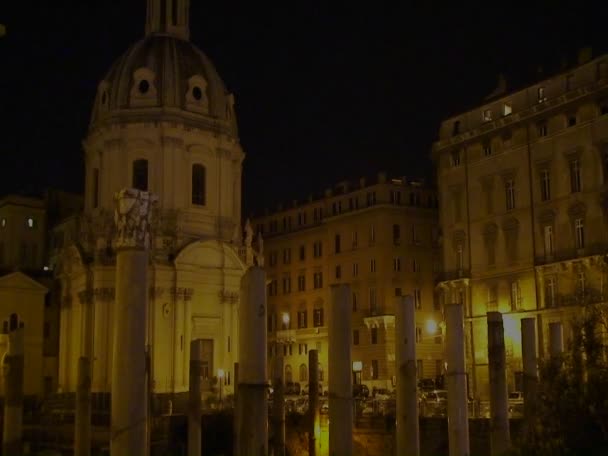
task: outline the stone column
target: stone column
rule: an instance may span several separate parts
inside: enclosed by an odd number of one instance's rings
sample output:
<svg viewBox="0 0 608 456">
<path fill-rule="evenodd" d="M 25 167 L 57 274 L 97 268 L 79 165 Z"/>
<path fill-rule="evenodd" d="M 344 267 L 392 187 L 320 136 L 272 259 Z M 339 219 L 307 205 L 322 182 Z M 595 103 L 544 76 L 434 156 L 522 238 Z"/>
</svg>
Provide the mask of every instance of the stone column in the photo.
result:
<svg viewBox="0 0 608 456">
<path fill-rule="evenodd" d="M 275 356 L 273 366 L 273 396 L 274 452 L 274 456 L 285 456 L 285 410 L 284 387 L 284 360 L 282 356 Z"/>
<path fill-rule="evenodd" d="M 318 354 L 317 350 L 309 350 L 308 354 L 309 364 L 309 403 L 308 407 L 309 419 L 308 433 L 309 441 L 309 456 L 318 456 L 320 453 L 319 443 L 320 445 L 320 420 L 319 397 L 319 385 Z"/>
<path fill-rule="evenodd" d="M 563 337 L 563 331 L 561 322 L 554 322 L 549 324 L 549 351 L 551 358 L 559 358 L 562 354 L 564 350 Z"/>
<path fill-rule="evenodd" d="M 91 421 L 92 403 L 91 392 L 92 378 L 91 359 L 93 352 L 93 308 L 92 295 L 91 291 L 85 291 L 81 297 L 82 315 L 82 333 L 83 347 L 78 361 L 76 401 L 75 403 L 74 452 L 74 456 L 89 456 L 91 453 Z"/>
<path fill-rule="evenodd" d="M 202 341 L 198 339 L 190 342 L 189 398 L 188 421 L 188 456 L 200 456 L 202 448 L 202 422 L 201 420 L 202 414 L 201 379 L 202 371 Z"/>
<path fill-rule="evenodd" d="M 267 353 L 266 286 L 266 276 L 264 270 L 255 266 L 249 268 L 241 280 L 241 299 L 239 311 L 239 376 L 238 395 L 239 421 L 237 429 L 239 442 L 239 456 L 253 456 L 266 455 L 268 451 L 268 423 L 267 392 L 268 382 L 266 373 Z"/>
<path fill-rule="evenodd" d="M 523 318 L 521 321 L 522 345 L 523 370 L 524 380 L 523 388 L 524 398 L 524 415 L 526 420 L 530 420 L 534 414 L 538 381 L 537 355 L 536 334 L 536 318 Z"/>
<path fill-rule="evenodd" d="M 397 438 L 397 455 L 405 455 L 418 456 L 420 452 L 419 437 L 419 429 L 416 364 L 415 306 L 411 295 L 395 297 L 395 350 L 397 377 L 396 404 L 397 410 L 396 432 Z"/>
<path fill-rule="evenodd" d="M 125 189 L 115 195 L 116 208 L 115 219 L 117 226 L 117 236 L 115 245 L 117 253 L 112 368 L 110 448 L 111 456 L 145 456 L 147 446 L 147 391 L 146 344 L 148 293 L 148 280 L 149 218 L 151 211 L 151 204 L 156 200 L 149 193 L 133 189 Z"/>
<path fill-rule="evenodd" d="M 504 338 L 504 332 L 502 314 L 499 312 L 487 312 L 488 336 L 488 351 L 489 373 L 490 403 L 490 441 L 491 455 L 496 456 L 501 455 L 508 451 L 510 447 L 510 434 L 508 414 L 508 394 L 506 378 L 506 360 Z"/>
<path fill-rule="evenodd" d="M 353 452 L 353 405 L 351 343 L 352 328 L 351 316 L 352 310 L 350 285 L 331 285 L 331 300 L 329 310 L 329 360 L 328 364 L 329 370 L 329 456 L 351 456 Z"/>
<path fill-rule="evenodd" d="M 469 440 L 468 405 L 465 364 L 465 351 L 463 305 L 459 303 L 445 305 L 447 366 L 446 378 L 448 394 L 448 422 L 449 444 L 449 456 L 466 456 L 470 455 Z"/>
<path fill-rule="evenodd" d="M 233 427 L 233 456 L 239 456 L 239 438 L 238 428 L 240 421 L 240 412 L 239 405 L 240 403 L 238 394 L 239 392 L 238 384 L 239 386 L 239 363 L 235 362 L 234 365 L 234 374 L 233 378 L 234 390 L 234 404 Z"/>
<path fill-rule="evenodd" d="M 7 351 L 3 359 L 4 393 L 4 414 L 2 455 L 21 456 L 23 453 L 22 430 L 23 414 L 24 352 L 24 326 L 15 319 L 11 318 L 9 322 L 5 322 L 3 332 L 8 335 L 8 344 Z"/>
</svg>

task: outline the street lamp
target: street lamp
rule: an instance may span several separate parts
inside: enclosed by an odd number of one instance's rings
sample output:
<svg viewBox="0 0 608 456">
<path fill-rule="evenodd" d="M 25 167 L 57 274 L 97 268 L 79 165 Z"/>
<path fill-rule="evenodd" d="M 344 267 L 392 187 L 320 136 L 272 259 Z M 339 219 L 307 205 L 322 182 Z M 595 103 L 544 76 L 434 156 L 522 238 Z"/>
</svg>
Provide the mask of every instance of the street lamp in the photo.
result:
<svg viewBox="0 0 608 456">
<path fill-rule="evenodd" d="M 287 312 L 283 312 L 282 316 L 282 320 L 284 328 L 285 329 L 289 329 L 290 317 L 289 313 Z"/>
<path fill-rule="evenodd" d="M 352 363 L 353 379 L 354 385 L 356 385 L 361 384 L 361 380 L 362 362 L 360 361 L 355 361 Z"/>
<path fill-rule="evenodd" d="M 218 376 L 220 388 L 219 391 L 219 395 L 220 409 L 223 408 L 222 405 L 222 396 L 223 382 L 225 375 L 225 373 L 223 369 L 218 369 Z"/>
</svg>

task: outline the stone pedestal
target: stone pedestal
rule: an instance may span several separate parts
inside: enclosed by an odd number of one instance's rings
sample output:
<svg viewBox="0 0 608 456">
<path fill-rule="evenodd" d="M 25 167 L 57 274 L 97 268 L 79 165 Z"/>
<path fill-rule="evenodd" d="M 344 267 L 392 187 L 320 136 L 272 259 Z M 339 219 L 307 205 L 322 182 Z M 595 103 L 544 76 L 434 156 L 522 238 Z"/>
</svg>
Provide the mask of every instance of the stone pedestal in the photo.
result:
<svg viewBox="0 0 608 456">
<path fill-rule="evenodd" d="M 499 312 L 487 312 L 488 338 L 489 383 L 490 393 L 490 438 L 491 456 L 497 456 L 504 455 L 510 448 L 510 434 L 508 414 L 508 392 L 506 378 L 506 359 L 504 339 L 504 332 L 502 314 Z"/>
<path fill-rule="evenodd" d="M 148 254 L 149 244 L 148 221 L 152 199 L 149 193 L 127 188 L 116 195 L 116 210 L 117 236 L 115 246 L 117 251 L 112 368 L 110 449 L 112 456 L 145 456 L 149 446 L 147 440 L 147 386 L 146 337 L 148 297 Z"/>
<path fill-rule="evenodd" d="M 418 456 L 420 452 L 419 433 L 418 401 L 416 367 L 416 358 L 415 309 L 412 295 L 396 297 L 395 302 L 395 348 L 397 379 L 396 401 L 397 413 L 396 419 L 397 455 L 405 455 Z"/>
<path fill-rule="evenodd" d="M 535 410 L 538 383 L 537 350 L 536 337 L 536 322 L 535 318 L 523 318 L 521 321 L 522 345 L 523 370 L 524 380 L 523 386 L 524 400 L 524 413 L 525 419 L 529 421 L 534 416 Z"/>
<path fill-rule="evenodd" d="M 329 333 L 329 361 L 328 365 L 329 375 L 329 456 L 351 456 L 353 452 L 353 409 L 351 344 L 352 330 L 351 316 L 352 312 L 350 285 L 332 285 L 331 290 L 331 296 L 328 335 Z"/>
<path fill-rule="evenodd" d="M 448 394 L 448 423 L 449 445 L 449 456 L 466 456 L 470 454 L 469 437 L 468 406 L 465 363 L 465 349 L 463 308 L 462 304 L 457 303 L 445 305 L 447 367 L 446 378 Z"/>
<path fill-rule="evenodd" d="M 255 266 L 248 269 L 241 281 L 241 299 L 239 309 L 239 377 L 237 410 L 239 421 L 237 428 L 239 456 L 253 456 L 266 455 L 268 451 L 268 419 L 267 396 L 268 382 L 266 372 L 267 353 L 266 284 L 266 276 L 264 270 Z"/>
<path fill-rule="evenodd" d="M 284 388 L 284 361 L 282 356 L 275 356 L 273 364 L 273 375 L 272 379 L 273 391 L 273 419 L 274 451 L 274 456 L 285 456 L 285 411 Z"/>
<path fill-rule="evenodd" d="M 318 354 L 317 350 L 309 350 L 308 354 L 309 370 L 309 406 L 308 411 L 309 415 L 308 430 L 308 440 L 309 456 L 320 456 L 320 420 L 319 397 L 319 383 Z"/>
<path fill-rule="evenodd" d="M 2 455 L 21 456 L 23 453 L 23 444 L 22 440 L 23 428 L 23 398 L 24 368 L 24 328 L 22 324 L 16 327 L 17 321 L 15 320 L 5 324 L 4 333 L 8 335 L 8 344 L 7 351 L 3 358 L 4 402 L 3 436 Z"/>
<path fill-rule="evenodd" d="M 201 422 L 202 412 L 201 379 L 202 371 L 202 340 L 191 341 L 190 348 L 189 394 L 188 421 L 188 456 L 200 456 L 202 448 L 202 420 Z"/>
</svg>

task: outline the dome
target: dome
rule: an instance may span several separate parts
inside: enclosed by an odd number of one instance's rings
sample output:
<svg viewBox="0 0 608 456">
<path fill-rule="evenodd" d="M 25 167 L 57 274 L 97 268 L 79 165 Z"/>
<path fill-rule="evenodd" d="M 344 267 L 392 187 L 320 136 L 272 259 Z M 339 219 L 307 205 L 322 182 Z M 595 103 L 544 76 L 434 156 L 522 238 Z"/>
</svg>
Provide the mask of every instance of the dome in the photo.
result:
<svg viewBox="0 0 608 456">
<path fill-rule="evenodd" d="M 91 129 L 100 124 L 111 124 L 115 122 L 159 120 L 182 121 L 186 123 L 212 126 L 216 129 L 235 131 L 236 125 L 233 109 L 234 98 L 228 91 L 209 58 L 193 44 L 187 40 L 171 34 L 152 33 L 133 45 L 115 62 L 99 85 L 91 122 Z"/>
</svg>

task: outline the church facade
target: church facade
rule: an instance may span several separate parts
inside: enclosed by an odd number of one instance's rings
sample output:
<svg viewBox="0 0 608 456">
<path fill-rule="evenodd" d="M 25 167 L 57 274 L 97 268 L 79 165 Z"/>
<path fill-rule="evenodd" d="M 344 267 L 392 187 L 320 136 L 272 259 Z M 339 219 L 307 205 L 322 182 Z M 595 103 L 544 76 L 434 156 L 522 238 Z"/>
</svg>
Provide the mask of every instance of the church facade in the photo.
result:
<svg viewBox="0 0 608 456">
<path fill-rule="evenodd" d="M 130 47 L 113 65 L 99 84 L 88 133 L 83 143 L 85 151 L 85 202 L 76 241 L 63 249 L 58 262 L 57 275 L 61 283 L 61 333 L 59 361 L 59 387 L 66 392 L 76 391 L 78 358 L 82 356 L 92 357 L 92 393 L 109 393 L 111 384 L 113 322 L 120 317 L 114 314 L 116 255 L 114 247 L 114 196 L 120 189 L 129 187 L 151 192 L 159 197 L 152 221 L 152 242 L 149 267 L 149 307 L 146 321 L 148 347 L 149 379 L 150 392 L 155 395 L 174 395 L 188 392 L 190 341 L 203 339 L 204 359 L 203 375 L 209 390 L 222 383 L 225 395 L 233 391 L 233 367 L 237 359 L 239 284 L 245 269 L 255 261 L 250 229 L 243 243 L 241 225 L 241 173 L 244 154 L 239 143 L 233 97 L 227 90 L 209 59 L 189 41 L 188 0 L 161 1 L 149 0 L 145 37 Z M 92 306 L 92 312 L 85 312 L 86 306 Z"/>
</svg>

